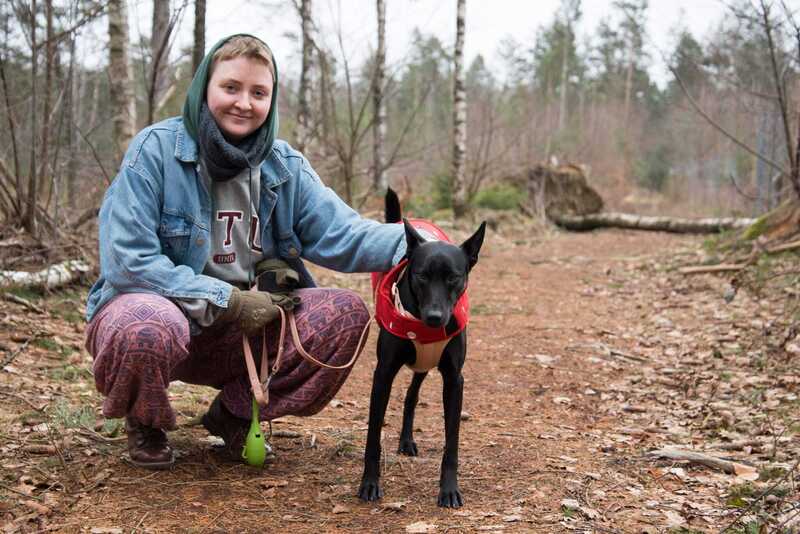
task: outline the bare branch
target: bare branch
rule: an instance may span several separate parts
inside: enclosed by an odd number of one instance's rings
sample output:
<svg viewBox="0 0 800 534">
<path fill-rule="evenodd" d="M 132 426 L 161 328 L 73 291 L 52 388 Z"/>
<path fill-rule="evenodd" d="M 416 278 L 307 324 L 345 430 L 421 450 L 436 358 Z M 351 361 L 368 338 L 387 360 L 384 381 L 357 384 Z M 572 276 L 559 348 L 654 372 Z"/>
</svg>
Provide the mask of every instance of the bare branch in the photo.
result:
<svg viewBox="0 0 800 534">
<path fill-rule="evenodd" d="M 787 171 L 779 164 L 759 153 L 737 138 L 707 114 L 699 105 L 689 92 L 683 81 L 675 68 L 667 62 L 667 66 L 675 77 L 682 91 L 694 109 L 699 114 L 713 127 L 738 146 L 759 159 L 781 173 L 785 173 Z"/>
<path fill-rule="evenodd" d="M 786 88 L 778 67 L 773 34 L 774 29 L 773 22 L 770 17 L 770 7 L 764 0 L 760 0 L 762 20 L 765 34 L 767 38 L 769 55 L 771 65 L 778 97 L 779 110 L 781 115 L 787 149 L 787 156 L 792 169 L 796 165 L 792 144 L 792 136 L 790 128 L 790 120 L 788 114 L 788 107 L 786 95 Z M 800 190 L 798 190 L 798 195 L 800 195 Z"/>
</svg>

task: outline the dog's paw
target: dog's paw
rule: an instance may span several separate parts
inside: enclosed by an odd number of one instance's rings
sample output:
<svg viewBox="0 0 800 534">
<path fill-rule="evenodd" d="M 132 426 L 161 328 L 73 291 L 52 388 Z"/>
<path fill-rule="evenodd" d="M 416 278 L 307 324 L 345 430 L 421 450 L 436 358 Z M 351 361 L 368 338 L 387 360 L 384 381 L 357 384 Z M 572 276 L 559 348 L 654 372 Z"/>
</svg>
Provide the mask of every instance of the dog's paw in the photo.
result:
<svg viewBox="0 0 800 534">
<path fill-rule="evenodd" d="M 401 439 L 399 443 L 398 453 L 403 454 L 409 456 L 418 456 L 418 450 L 417 445 L 414 440 L 410 439 Z"/>
<path fill-rule="evenodd" d="M 383 491 L 377 481 L 366 481 L 366 480 L 361 483 L 358 494 L 360 499 L 367 502 L 377 501 L 383 497 Z"/>
<path fill-rule="evenodd" d="M 437 501 L 438 506 L 449 508 L 459 508 L 463 505 L 464 501 L 459 489 L 457 488 L 450 490 L 441 489 Z"/>
</svg>

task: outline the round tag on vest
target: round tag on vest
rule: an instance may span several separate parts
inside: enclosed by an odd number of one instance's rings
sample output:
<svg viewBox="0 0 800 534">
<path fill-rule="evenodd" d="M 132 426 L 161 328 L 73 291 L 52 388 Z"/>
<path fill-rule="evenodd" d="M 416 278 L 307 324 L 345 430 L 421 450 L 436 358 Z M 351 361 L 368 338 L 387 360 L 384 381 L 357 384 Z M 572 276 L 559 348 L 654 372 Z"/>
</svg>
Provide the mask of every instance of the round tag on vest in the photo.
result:
<svg viewBox="0 0 800 534">
<path fill-rule="evenodd" d="M 407 337 L 410 339 L 416 339 L 417 336 L 415 332 L 411 331 L 407 332 Z"/>
</svg>

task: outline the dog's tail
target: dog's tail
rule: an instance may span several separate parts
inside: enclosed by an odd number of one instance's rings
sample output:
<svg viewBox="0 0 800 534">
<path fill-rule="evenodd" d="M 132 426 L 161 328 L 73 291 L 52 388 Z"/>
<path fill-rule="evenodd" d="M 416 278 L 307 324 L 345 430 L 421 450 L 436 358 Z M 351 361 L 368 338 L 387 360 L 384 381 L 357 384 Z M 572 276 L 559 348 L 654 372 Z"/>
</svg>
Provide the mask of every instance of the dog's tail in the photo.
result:
<svg viewBox="0 0 800 534">
<path fill-rule="evenodd" d="M 402 218 L 400 202 L 396 193 L 392 188 L 388 188 L 385 197 L 385 221 L 388 223 L 396 223 L 401 222 Z"/>
</svg>

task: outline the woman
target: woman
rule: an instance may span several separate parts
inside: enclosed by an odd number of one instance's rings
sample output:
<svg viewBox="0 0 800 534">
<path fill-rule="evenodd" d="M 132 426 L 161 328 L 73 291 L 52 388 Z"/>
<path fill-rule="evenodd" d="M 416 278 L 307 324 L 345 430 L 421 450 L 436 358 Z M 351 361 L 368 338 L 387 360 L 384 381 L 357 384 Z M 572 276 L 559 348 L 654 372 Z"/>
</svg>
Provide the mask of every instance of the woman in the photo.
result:
<svg viewBox="0 0 800 534">
<path fill-rule="evenodd" d="M 363 219 L 322 183 L 303 155 L 275 137 L 278 125 L 276 64 L 267 45 L 251 35 L 236 35 L 219 41 L 204 58 L 190 86 L 182 114 L 139 131 L 127 150 L 119 172 L 106 194 L 99 214 L 100 277 L 89 293 L 87 308 L 87 348 L 93 357 L 96 388 L 104 395 L 103 414 L 107 417 L 125 417 L 131 463 L 149 469 L 169 468 L 175 460 L 165 432 L 176 427 L 166 388 L 173 379 L 221 389 L 202 420 L 209 432 L 224 439 L 226 456 L 240 461 L 251 412 L 251 393 L 243 356 L 242 332 L 248 334 L 253 347 L 260 347 L 264 326 L 270 355 L 277 351 L 279 295 L 248 291 L 265 261 L 284 260 L 284 272 L 298 279 L 300 304 L 294 311 L 303 346 L 311 353 L 334 367 L 350 360 L 369 316 L 364 302 L 353 291 L 316 288 L 301 258 L 340 272 L 387 271 L 404 253 L 403 227 Z M 259 413 L 262 421 L 286 415 L 311 415 L 321 410 L 340 388 L 350 371 L 326 369 L 301 360 L 291 339 L 287 339 L 282 364 L 270 385 L 270 404 Z"/>
</svg>

